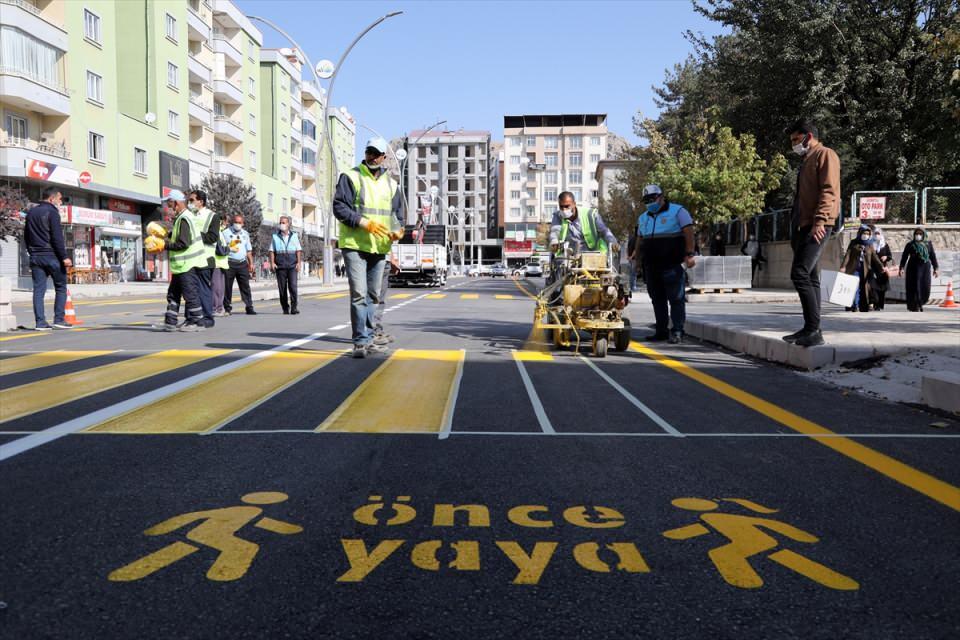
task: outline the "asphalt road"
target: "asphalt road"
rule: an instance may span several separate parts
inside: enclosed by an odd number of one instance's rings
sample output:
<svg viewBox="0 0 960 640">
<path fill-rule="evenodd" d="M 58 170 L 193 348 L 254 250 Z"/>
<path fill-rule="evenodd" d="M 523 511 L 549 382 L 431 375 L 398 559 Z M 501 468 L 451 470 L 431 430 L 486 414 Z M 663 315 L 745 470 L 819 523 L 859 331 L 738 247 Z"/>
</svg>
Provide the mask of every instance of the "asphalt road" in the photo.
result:
<svg viewBox="0 0 960 640">
<path fill-rule="evenodd" d="M 541 282 L 454 280 L 445 290 L 391 289 L 387 325 L 397 339 L 387 357 L 351 360 L 347 295 L 308 295 L 300 316 L 282 316 L 277 302 L 258 303 L 259 316 L 234 315 L 201 334 L 155 333 L 164 305 L 160 299 L 92 300 L 78 305 L 83 331 L 0 335 L 0 638 L 51 638 L 955 638 L 960 636 L 960 433 L 957 421 L 819 385 L 792 372 L 694 343 L 609 353 L 606 359 L 549 350 L 531 329 L 533 305 L 527 294 Z M 652 320 L 650 309 L 629 307 L 636 335 Z"/>
</svg>

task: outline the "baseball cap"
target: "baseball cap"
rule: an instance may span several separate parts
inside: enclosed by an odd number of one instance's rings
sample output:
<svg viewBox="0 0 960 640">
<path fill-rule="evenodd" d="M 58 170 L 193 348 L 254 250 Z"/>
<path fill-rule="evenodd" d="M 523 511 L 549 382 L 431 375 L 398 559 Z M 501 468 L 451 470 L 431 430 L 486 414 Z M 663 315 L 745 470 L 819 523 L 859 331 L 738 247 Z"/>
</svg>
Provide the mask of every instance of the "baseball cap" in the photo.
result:
<svg viewBox="0 0 960 640">
<path fill-rule="evenodd" d="M 185 194 L 181 190 L 174 189 L 169 192 L 165 198 L 165 200 L 170 200 L 183 202 L 187 199 Z"/>
<path fill-rule="evenodd" d="M 386 154 L 388 147 L 388 143 L 384 138 L 380 137 L 375 137 L 368 140 L 365 148 L 373 148 L 382 154 Z"/>
<path fill-rule="evenodd" d="M 645 186 L 642 193 L 642 197 L 645 199 L 649 197 L 656 197 L 662 195 L 662 190 L 659 185 L 654 184 L 650 184 Z"/>
</svg>

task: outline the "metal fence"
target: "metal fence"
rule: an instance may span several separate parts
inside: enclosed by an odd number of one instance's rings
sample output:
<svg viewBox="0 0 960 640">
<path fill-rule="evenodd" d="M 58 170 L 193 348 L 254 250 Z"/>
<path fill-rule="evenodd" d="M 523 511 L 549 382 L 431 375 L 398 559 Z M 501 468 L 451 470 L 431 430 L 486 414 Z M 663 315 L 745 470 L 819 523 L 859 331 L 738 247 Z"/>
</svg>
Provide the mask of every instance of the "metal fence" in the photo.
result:
<svg viewBox="0 0 960 640">
<path fill-rule="evenodd" d="M 780 209 L 759 214 L 745 221 L 735 220 L 715 226 L 712 230 L 712 235 L 719 231 L 723 234 L 727 245 L 741 244 L 746 241 L 748 235 L 753 232 L 761 242 L 789 241 L 791 232 L 790 225 L 791 209 Z"/>
<path fill-rule="evenodd" d="M 921 205 L 922 220 L 927 224 L 948 223 L 960 223 L 960 186 L 946 186 L 944 187 L 927 187 L 922 190 Z"/>
</svg>

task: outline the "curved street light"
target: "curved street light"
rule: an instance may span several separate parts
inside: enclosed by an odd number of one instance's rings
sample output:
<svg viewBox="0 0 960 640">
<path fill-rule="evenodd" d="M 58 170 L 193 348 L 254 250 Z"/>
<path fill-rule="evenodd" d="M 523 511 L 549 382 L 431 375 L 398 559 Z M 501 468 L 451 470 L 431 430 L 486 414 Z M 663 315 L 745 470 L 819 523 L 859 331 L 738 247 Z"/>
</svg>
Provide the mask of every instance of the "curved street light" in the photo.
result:
<svg viewBox="0 0 960 640">
<path fill-rule="evenodd" d="M 331 129 L 329 125 L 330 109 L 335 79 L 347 56 L 360 39 L 379 24 L 389 18 L 402 14 L 402 11 L 394 11 L 383 16 L 371 24 L 358 35 L 354 39 L 341 56 L 330 77 L 327 93 L 327 100 L 324 108 L 322 130 L 324 134 L 321 138 L 318 147 L 318 153 L 315 163 L 315 169 L 318 174 L 319 153 L 323 151 L 323 141 L 326 140 L 331 157 L 332 175 L 337 176 L 339 172 L 333 146 Z M 334 194 L 331 187 L 329 208 L 326 212 L 323 252 L 323 285 L 329 285 L 333 284 L 333 247 L 331 243 L 333 226 L 333 217 L 332 206 Z M 257 16 L 246 16 L 250 19 L 267 25 L 282 35 L 303 56 L 313 75 L 319 88 L 320 80 L 315 67 L 302 47 L 285 31 L 271 21 Z M 321 201 L 318 183 L 315 179 L 314 184 L 318 201 Z"/>
</svg>

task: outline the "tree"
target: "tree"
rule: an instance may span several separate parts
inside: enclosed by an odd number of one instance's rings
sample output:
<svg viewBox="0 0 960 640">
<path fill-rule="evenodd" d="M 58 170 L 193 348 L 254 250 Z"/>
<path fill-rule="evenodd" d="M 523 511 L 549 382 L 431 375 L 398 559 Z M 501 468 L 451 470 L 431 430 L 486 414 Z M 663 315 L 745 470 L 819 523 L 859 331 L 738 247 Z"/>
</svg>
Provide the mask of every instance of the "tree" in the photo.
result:
<svg viewBox="0 0 960 640">
<path fill-rule="evenodd" d="M 212 173 L 208 173 L 203 179 L 199 188 L 206 192 L 207 196 L 207 206 L 214 211 L 224 216 L 231 216 L 238 213 L 244 215 L 244 226 L 250 237 L 254 255 L 260 257 L 266 247 L 259 232 L 262 221 L 262 208 L 255 196 L 253 187 L 239 178 L 231 175 Z"/>
<path fill-rule="evenodd" d="M 8 185 L 0 185 L 0 241 L 9 238 L 19 238 L 23 231 L 23 225 L 21 215 L 29 206 L 29 201 L 19 188 Z"/>
<path fill-rule="evenodd" d="M 756 150 L 756 141 L 751 134 L 736 136 L 729 127 L 721 125 L 710 119 L 704 119 L 695 123 L 694 127 L 686 132 L 679 147 L 674 147 L 651 120 L 643 120 L 639 125 L 637 133 L 649 140 L 651 153 L 655 156 L 655 161 L 645 180 L 660 185 L 669 200 L 678 202 L 687 208 L 698 224 L 707 225 L 748 217 L 763 211 L 766 195 L 778 186 L 788 166 L 784 157 L 776 153 L 770 161 L 763 160 Z"/>
<path fill-rule="evenodd" d="M 600 204 L 600 210 L 606 224 L 616 237 L 623 238 L 633 234 L 639 214 L 643 211 L 642 198 L 642 189 L 648 182 L 648 175 L 656 159 L 651 149 L 638 147 L 621 152 L 619 159 L 627 163 L 617 182 L 608 188 L 608 194 Z"/>
</svg>

